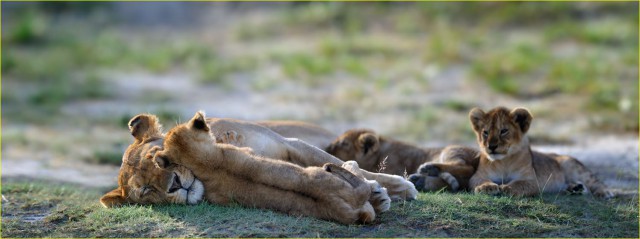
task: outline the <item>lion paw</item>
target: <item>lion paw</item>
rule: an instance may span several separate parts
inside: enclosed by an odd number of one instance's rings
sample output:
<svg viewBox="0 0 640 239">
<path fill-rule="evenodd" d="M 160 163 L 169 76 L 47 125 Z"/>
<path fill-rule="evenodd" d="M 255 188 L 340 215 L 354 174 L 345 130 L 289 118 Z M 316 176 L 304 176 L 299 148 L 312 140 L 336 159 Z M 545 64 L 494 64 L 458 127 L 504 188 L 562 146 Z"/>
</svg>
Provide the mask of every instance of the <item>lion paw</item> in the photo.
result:
<svg viewBox="0 0 640 239">
<path fill-rule="evenodd" d="M 428 175 L 429 176 L 437 176 L 440 174 L 440 170 L 435 164 L 429 163 L 425 163 L 427 164 L 423 164 L 418 170 L 419 173 Z"/>
<path fill-rule="evenodd" d="M 479 193 L 492 195 L 496 195 L 500 193 L 500 186 L 494 183 L 486 183 L 476 187 L 474 190 L 475 193 Z"/>
<path fill-rule="evenodd" d="M 413 183 L 406 179 L 402 177 L 395 175 L 390 175 L 395 181 L 395 182 L 387 186 L 388 190 L 390 187 L 391 194 L 390 192 L 391 199 L 395 201 L 404 200 L 408 200 L 408 201 L 417 199 L 418 191 Z"/>
<path fill-rule="evenodd" d="M 409 181 L 414 184 L 415 188 L 419 190 L 423 190 L 425 185 L 425 177 L 420 174 L 413 174 L 408 177 L 408 179 Z"/>
<path fill-rule="evenodd" d="M 576 184 L 572 184 L 567 188 L 567 192 L 572 195 L 579 195 L 587 193 L 587 189 L 582 183 L 578 183 Z"/>
<path fill-rule="evenodd" d="M 388 194 L 387 189 L 381 186 L 378 182 L 371 180 L 367 180 L 367 183 L 370 185 L 371 189 L 371 195 L 369 199 L 369 201 L 373 207 L 376 213 L 384 212 L 389 210 L 390 208 L 391 200 Z"/>
<path fill-rule="evenodd" d="M 611 190 L 605 189 L 601 189 L 603 190 L 598 190 L 594 192 L 594 195 L 597 197 L 604 199 L 610 199 L 614 197 L 615 195 Z"/>
</svg>

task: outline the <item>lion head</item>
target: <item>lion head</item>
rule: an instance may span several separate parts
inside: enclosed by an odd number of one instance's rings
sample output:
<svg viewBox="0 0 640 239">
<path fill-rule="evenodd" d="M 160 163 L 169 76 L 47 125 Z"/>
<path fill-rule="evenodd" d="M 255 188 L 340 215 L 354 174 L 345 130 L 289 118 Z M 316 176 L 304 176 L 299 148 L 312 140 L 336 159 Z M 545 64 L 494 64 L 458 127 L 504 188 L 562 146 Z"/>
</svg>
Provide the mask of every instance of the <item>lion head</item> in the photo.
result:
<svg viewBox="0 0 640 239">
<path fill-rule="evenodd" d="M 162 169 L 156 166 L 153 160 L 154 153 L 159 150 L 163 143 L 164 137 L 162 133 L 162 128 L 156 116 L 147 114 L 140 114 L 132 118 L 128 124 L 131 133 L 135 141 L 128 147 L 123 156 L 118 178 L 118 188 L 107 193 L 99 200 L 104 207 L 112 207 L 127 204 L 155 204 L 164 203 L 195 204 L 202 200 L 204 191 L 202 183 L 196 179 L 190 169 L 177 165 Z"/>
<path fill-rule="evenodd" d="M 528 141 L 525 135 L 529 128 L 532 121 L 532 115 L 527 109 L 521 108 L 517 108 L 510 111 L 506 108 L 502 107 L 497 107 L 486 113 L 478 108 L 472 109 L 469 114 L 470 120 L 477 137 L 477 141 L 483 154 L 487 156 L 490 161 L 501 160 L 508 156 L 520 151 L 524 147 L 528 147 Z"/>
<path fill-rule="evenodd" d="M 341 135 L 328 146 L 327 147 L 326 152 L 335 156 L 345 161 L 352 160 L 357 162 L 363 168 L 374 168 L 378 166 L 379 162 L 379 158 L 376 154 L 380 146 L 379 136 L 374 131 L 367 129 L 353 129 L 347 131 Z"/>
</svg>

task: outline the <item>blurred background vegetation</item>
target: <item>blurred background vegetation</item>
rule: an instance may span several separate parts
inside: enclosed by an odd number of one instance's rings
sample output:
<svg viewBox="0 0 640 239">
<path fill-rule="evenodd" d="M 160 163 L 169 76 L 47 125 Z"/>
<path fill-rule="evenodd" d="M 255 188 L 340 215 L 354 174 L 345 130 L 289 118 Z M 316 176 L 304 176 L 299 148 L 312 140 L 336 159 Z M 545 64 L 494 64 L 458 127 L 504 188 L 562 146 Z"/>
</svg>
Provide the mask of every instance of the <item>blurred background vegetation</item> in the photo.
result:
<svg viewBox="0 0 640 239">
<path fill-rule="evenodd" d="M 468 124 L 467 113 L 472 107 L 523 106 L 531 109 L 536 117 L 531 133 L 533 139 L 543 143 L 572 143 L 586 136 L 605 134 L 638 134 L 638 6 L 636 2 L 527 2 L 321 3 L 84 3 L 80 2 L 6 3 L 2 4 L 2 135 L 4 156 L 27 154 L 33 149 L 48 150 L 56 157 L 85 159 L 90 162 L 119 165 L 122 150 L 130 141 L 125 124 L 131 116 L 143 112 L 158 114 L 167 128 L 191 116 L 195 110 L 204 109 L 212 116 L 251 119 L 294 119 L 317 123 L 338 133 L 353 127 L 367 127 L 393 137 L 421 144 L 473 143 L 473 135 Z"/>
</svg>

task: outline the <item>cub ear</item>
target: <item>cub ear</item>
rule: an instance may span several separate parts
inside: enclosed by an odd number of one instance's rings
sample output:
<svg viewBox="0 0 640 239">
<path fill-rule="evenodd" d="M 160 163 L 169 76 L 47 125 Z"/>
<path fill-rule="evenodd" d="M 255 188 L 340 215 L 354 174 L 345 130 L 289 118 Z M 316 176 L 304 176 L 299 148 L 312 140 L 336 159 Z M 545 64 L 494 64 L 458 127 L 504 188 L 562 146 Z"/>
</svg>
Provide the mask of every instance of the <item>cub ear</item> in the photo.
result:
<svg viewBox="0 0 640 239">
<path fill-rule="evenodd" d="M 160 153 L 159 153 L 154 156 L 154 165 L 158 168 L 162 169 L 166 169 L 171 164 L 168 158 L 164 155 Z"/>
<path fill-rule="evenodd" d="M 100 198 L 100 202 L 104 207 L 109 208 L 121 206 L 127 203 L 126 199 L 123 195 L 123 191 L 121 187 L 118 187 L 118 188 L 111 191 L 107 193 Z"/>
<path fill-rule="evenodd" d="M 204 111 L 198 111 L 190 121 L 189 126 L 190 124 L 192 128 L 200 130 L 209 131 L 209 128 L 206 122 L 206 117 Z"/>
<path fill-rule="evenodd" d="M 128 126 L 131 133 L 134 138 L 138 141 L 142 141 L 147 138 L 154 136 L 161 136 L 162 132 L 162 126 L 159 122 L 158 118 L 154 115 L 148 114 L 140 114 L 135 116 L 128 122 Z"/>
<path fill-rule="evenodd" d="M 485 112 L 478 108 L 474 108 L 470 111 L 469 116 L 469 118 L 472 125 L 474 131 L 478 132 L 480 131 L 482 127 L 481 122 L 482 124 L 482 120 L 485 116 Z"/>
<path fill-rule="evenodd" d="M 364 133 L 359 136 L 357 142 L 360 147 L 362 150 L 364 155 L 365 155 L 369 152 L 374 152 L 378 150 L 379 146 L 379 142 L 378 137 L 376 134 L 372 133 Z"/>
<path fill-rule="evenodd" d="M 524 108 L 516 108 L 510 112 L 510 116 L 513 121 L 518 125 L 521 130 L 523 134 L 527 132 L 529 128 L 532 121 L 533 117 L 530 112 L 526 109 Z"/>
</svg>

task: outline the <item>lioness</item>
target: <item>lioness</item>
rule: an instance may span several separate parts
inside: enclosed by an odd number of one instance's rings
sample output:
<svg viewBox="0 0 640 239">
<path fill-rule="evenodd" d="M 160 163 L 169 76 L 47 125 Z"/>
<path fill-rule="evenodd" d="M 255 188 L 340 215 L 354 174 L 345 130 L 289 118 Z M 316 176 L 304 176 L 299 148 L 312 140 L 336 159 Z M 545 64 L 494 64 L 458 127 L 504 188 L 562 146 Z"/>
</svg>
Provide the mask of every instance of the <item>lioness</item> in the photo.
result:
<svg viewBox="0 0 640 239">
<path fill-rule="evenodd" d="M 559 192 L 565 190 L 584 192 L 588 190 L 598 197 L 609 198 L 613 196 L 612 192 L 602 183 L 582 164 L 574 158 L 567 156 L 542 153 L 531 150 L 528 138 L 525 134 L 528 130 L 533 118 L 530 112 L 522 107 L 511 110 L 503 107 L 497 107 L 486 113 L 478 108 L 471 109 L 469 116 L 472 126 L 476 134 L 481 153 L 479 165 L 477 170 L 470 180 L 470 186 L 476 193 L 499 194 L 499 193 L 516 196 L 530 196 L 545 192 Z"/>
<path fill-rule="evenodd" d="M 355 160 L 362 169 L 398 175 L 412 174 L 409 180 L 413 182 L 418 190 L 433 191 L 446 187 L 456 192 L 459 188 L 466 188 L 468 180 L 474 173 L 477 162 L 473 156 L 477 154 L 476 150 L 459 146 L 453 146 L 433 148 L 423 148 L 407 143 L 379 135 L 372 130 L 366 129 L 353 129 L 347 131 L 338 137 L 326 148 L 327 152 L 343 160 Z M 423 172 L 417 173 L 417 168 L 425 163 L 430 163 L 421 168 Z"/>
<path fill-rule="evenodd" d="M 276 210 L 295 215 L 308 215 L 323 219 L 335 220 L 347 224 L 358 221 L 371 222 L 375 217 L 374 209 L 368 201 L 372 190 L 366 183 L 345 169 L 333 164 L 325 164 L 323 168 L 317 167 L 303 168 L 292 163 L 256 156 L 250 148 L 241 148 L 228 144 L 217 143 L 205 119 L 203 112 L 198 112 L 189 122 L 176 126 L 167 133 L 162 149 L 155 154 L 154 160 L 160 168 L 171 168 L 176 164 L 192 169 L 195 176 L 205 184 L 205 198 L 211 202 L 224 205 L 234 201 L 242 205 Z"/>
<path fill-rule="evenodd" d="M 188 201 L 185 195 L 191 193 L 202 194 L 202 187 L 197 187 L 202 184 L 194 178 L 190 170 L 185 168 L 175 167 L 171 171 L 154 168 L 147 159 L 154 155 L 150 149 L 154 146 L 161 146 L 163 141 L 162 127 L 154 115 L 140 114 L 132 118 L 128 123 L 131 133 L 135 140 L 127 149 L 123 157 L 123 161 L 118 178 L 118 187 L 102 197 L 100 201 L 106 208 L 127 203 L 154 203 L 165 202 L 188 203 L 193 204 L 197 201 Z M 220 140 L 234 143 L 238 146 L 252 148 L 255 153 L 266 157 L 278 159 L 285 159 L 302 166 L 321 166 L 327 163 L 344 163 L 325 152 L 298 140 L 285 138 L 263 127 L 253 123 L 236 120 L 209 118 L 208 123 L 212 131 Z M 400 177 L 391 175 L 372 173 L 361 170 L 359 173 L 372 180 L 377 180 L 394 192 L 394 199 L 415 199 L 417 192 L 412 184 Z M 389 197 L 386 190 L 375 181 L 366 181 L 372 188 L 373 193 L 370 200 L 376 212 L 386 211 L 390 206 Z M 180 187 L 184 189 L 172 191 L 157 190 L 153 199 L 140 198 L 138 193 L 143 185 L 135 181 L 145 181 L 145 184 L 153 184 L 154 188 L 161 189 L 165 187 L 166 181 L 176 181 L 172 187 Z M 227 140 L 230 132 L 240 132 L 237 138 L 243 140 Z"/>
<path fill-rule="evenodd" d="M 326 137 L 332 134 L 318 126 L 305 123 L 289 121 L 282 122 L 278 122 L 276 127 L 276 123 L 267 124 L 260 122 L 268 127 L 277 130 L 277 133 L 253 122 L 232 119 L 208 118 L 207 123 L 214 132 L 214 136 L 222 142 L 232 144 L 239 147 L 248 147 L 254 150 L 256 154 L 271 158 L 284 160 L 304 167 L 313 166 L 321 166 L 326 163 L 332 163 L 338 165 L 344 164 L 343 161 L 335 157 L 316 147 L 296 138 L 284 138 L 281 134 L 288 136 L 300 137 L 306 140 L 310 139 L 315 142 L 327 142 Z M 375 173 L 365 170 L 358 170 L 367 180 L 374 180 L 387 189 L 389 197 L 393 200 L 412 200 L 416 198 L 418 193 L 413 184 L 402 177 L 383 173 Z M 373 203 L 376 208 L 377 203 Z M 317 132 L 321 132 L 318 134 L 313 134 Z"/>
</svg>

